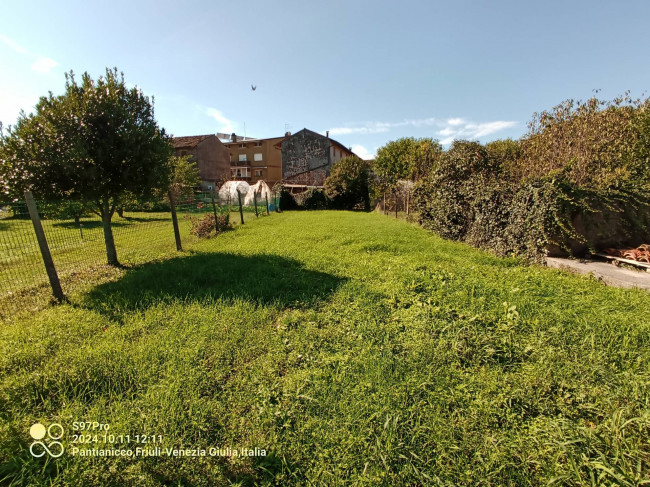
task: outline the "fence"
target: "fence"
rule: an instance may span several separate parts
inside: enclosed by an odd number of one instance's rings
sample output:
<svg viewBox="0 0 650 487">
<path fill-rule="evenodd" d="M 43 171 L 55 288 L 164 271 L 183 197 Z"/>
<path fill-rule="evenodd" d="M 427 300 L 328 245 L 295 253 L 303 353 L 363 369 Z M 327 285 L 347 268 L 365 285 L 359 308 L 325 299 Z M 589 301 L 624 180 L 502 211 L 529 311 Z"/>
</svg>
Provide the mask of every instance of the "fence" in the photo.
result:
<svg viewBox="0 0 650 487">
<path fill-rule="evenodd" d="M 229 214 L 231 224 L 239 225 L 261 216 L 270 214 L 277 206 L 277 196 L 273 195 L 270 202 L 266 196 L 263 202 L 254 198 L 251 205 L 246 206 L 242 194 L 242 205 L 237 201 L 220 201 L 217 193 L 196 193 L 177 198 L 175 206 L 178 224 L 178 243 L 176 239 L 169 201 L 127 204 L 118 209 L 112 220 L 112 228 L 118 258 L 121 264 L 130 265 L 142 264 L 175 252 L 180 244 L 185 249 L 198 239 L 191 233 L 193 223 L 203 218 L 207 214 Z M 77 203 L 60 201 L 56 202 L 35 201 L 35 206 L 38 224 L 42 227 L 42 232 L 64 293 L 80 281 L 88 279 L 105 269 L 107 260 L 101 219 Z M 47 258 L 37 237 L 36 225 L 30 216 L 26 200 L 0 205 L 0 299 L 22 294 L 47 291 L 51 288 L 46 267 Z"/>
</svg>

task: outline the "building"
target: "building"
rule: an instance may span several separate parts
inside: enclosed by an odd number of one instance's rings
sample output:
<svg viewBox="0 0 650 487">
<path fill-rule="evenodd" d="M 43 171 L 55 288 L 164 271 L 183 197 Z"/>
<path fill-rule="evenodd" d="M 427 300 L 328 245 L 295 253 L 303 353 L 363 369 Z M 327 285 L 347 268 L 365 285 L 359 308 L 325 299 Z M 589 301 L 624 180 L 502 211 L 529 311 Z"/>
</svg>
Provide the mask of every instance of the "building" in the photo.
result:
<svg viewBox="0 0 650 487">
<path fill-rule="evenodd" d="M 216 135 L 213 134 L 193 136 L 181 137 L 173 137 L 171 141 L 175 151 L 175 156 L 191 156 L 191 160 L 196 161 L 202 182 L 202 189 L 206 190 L 219 189 L 215 186 L 221 181 L 227 179 L 230 175 L 230 161 L 229 150 L 219 139 Z"/>
<path fill-rule="evenodd" d="M 292 135 L 288 134 L 280 143 L 282 155 L 282 182 L 287 187 L 299 191 L 308 187 L 322 187 L 327 176 L 333 164 L 342 158 L 355 155 L 352 151 L 333 139 L 329 138 L 329 133 L 325 136 L 304 128 L 304 129 Z"/>
<path fill-rule="evenodd" d="M 230 142 L 226 142 L 225 145 L 229 151 L 230 169 L 230 177 L 234 180 L 243 180 L 253 184 L 263 179 L 271 187 L 282 180 L 282 151 L 279 145 L 285 137 L 279 137 L 262 139 L 244 138 L 232 133 Z"/>
</svg>

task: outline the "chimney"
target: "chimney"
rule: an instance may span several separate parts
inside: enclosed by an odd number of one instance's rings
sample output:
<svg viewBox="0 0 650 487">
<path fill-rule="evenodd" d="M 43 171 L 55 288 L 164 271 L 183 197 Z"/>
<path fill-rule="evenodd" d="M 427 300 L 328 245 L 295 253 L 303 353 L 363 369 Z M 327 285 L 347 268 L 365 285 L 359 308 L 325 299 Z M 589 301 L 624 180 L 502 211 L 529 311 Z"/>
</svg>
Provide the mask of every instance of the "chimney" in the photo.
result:
<svg viewBox="0 0 650 487">
<path fill-rule="evenodd" d="M 237 141 L 237 137 L 235 133 L 233 132 L 231 135 L 231 142 L 235 142 Z"/>
<path fill-rule="evenodd" d="M 291 132 L 287 131 L 286 133 L 285 131 L 285 137 L 289 137 L 291 136 Z"/>
<path fill-rule="evenodd" d="M 326 137 L 329 138 L 329 130 L 327 130 L 326 133 Z"/>
</svg>

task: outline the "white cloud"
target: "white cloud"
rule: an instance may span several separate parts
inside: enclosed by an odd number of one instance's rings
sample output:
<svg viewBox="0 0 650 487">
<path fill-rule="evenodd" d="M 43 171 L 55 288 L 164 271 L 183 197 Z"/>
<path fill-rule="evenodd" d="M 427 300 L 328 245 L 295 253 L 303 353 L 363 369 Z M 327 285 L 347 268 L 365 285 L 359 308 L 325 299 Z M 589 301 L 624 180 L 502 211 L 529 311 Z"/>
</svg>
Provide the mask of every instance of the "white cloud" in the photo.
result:
<svg viewBox="0 0 650 487">
<path fill-rule="evenodd" d="M 42 74 L 48 74 L 59 64 L 51 58 L 36 56 L 27 49 L 8 37 L 0 33 L 0 41 L 14 51 L 25 56 L 27 58 L 35 59 L 31 64 L 32 71 Z"/>
<path fill-rule="evenodd" d="M 37 73 L 46 74 L 50 73 L 52 69 L 59 65 L 57 62 L 49 58 L 45 57 L 41 57 L 31 64 L 31 69 Z"/>
<path fill-rule="evenodd" d="M 437 127 L 436 135 L 442 137 L 441 144 L 446 145 L 450 143 L 455 139 L 475 139 L 487 136 L 507 128 L 515 126 L 518 122 L 510 121 L 497 121 L 478 123 L 471 122 L 461 117 L 456 117 L 440 120 L 432 117 L 421 119 L 407 119 L 397 122 L 383 122 L 379 121 L 367 122 L 360 126 L 352 127 L 337 127 L 329 129 L 329 133 L 333 136 L 358 134 L 362 135 L 369 134 L 386 133 L 397 127 L 412 127 L 416 128 L 425 127 Z"/>
<path fill-rule="evenodd" d="M 329 129 L 330 135 L 336 136 L 337 135 L 364 134 L 372 134 L 389 132 L 391 128 L 409 126 L 417 127 L 428 126 L 433 126 L 436 122 L 436 118 L 427 118 L 425 119 L 408 119 L 398 122 L 384 122 L 378 121 L 372 122 L 368 122 L 359 127 L 337 127 Z"/>
<path fill-rule="evenodd" d="M 351 149 L 354 153 L 362 159 L 367 160 L 371 160 L 376 158 L 376 154 L 374 153 L 369 152 L 364 146 L 360 145 L 352 145 Z"/>
<path fill-rule="evenodd" d="M 218 129 L 219 132 L 230 133 L 235 132 L 234 126 L 235 128 L 236 123 L 224 116 L 222 112 L 214 108 L 206 107 L 204 112 L 209 116 L 215 119 L 221 125 Z"/>
<path fill-rule="evenodd" d="M 461 125 L 466 122 L 461 118 L 452 118 L 447 120 L 447 124 L 451 126 L 456 126 Z"/>
<path fill-rule="evenodd" d="M 338 127 L 330 129 L 329 130 L 330 135 L 334 136 L 339 135 L 362 134 L 371 134 L 388 132 L 390 127 L 380 124 L 369 124 L 368 126 L 360 127 Z"/>
<path fill-rule="evenodd" d="M 6 45 L 16 52 L 22 54 L 28 54 L 28 50 L 22 46 L 6 36 L 2 34 L 0 34 L 0 42 L 4 43 Z"/>
<path fill-rule="evenodd" d="M 453 140 L 460 139 L 476 139 L 490 135 L 501 130 L 515 126 L 517 122 L 511 121 L 498 121 L 479 123 L 475 123 L 467 122 L 462 119 L 448 119 L 445 127 L 438 131 L 438 134 L 444 138 L 439 142 L 444 145 L 450 144 Z"/>
</svg>

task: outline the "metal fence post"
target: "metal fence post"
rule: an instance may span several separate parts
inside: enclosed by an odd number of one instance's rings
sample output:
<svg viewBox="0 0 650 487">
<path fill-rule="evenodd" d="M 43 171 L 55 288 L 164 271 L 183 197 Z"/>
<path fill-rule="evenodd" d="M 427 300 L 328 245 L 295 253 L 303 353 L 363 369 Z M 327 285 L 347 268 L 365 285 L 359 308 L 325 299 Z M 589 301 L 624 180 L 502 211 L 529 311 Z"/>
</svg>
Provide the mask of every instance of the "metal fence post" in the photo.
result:
<svg viewBox="0 0 650 487">
<path fill-rule="evenodd" d="M 170 204 L 170 208 L 175 237 L 177 251 L 182 251 L 181 239 L 180 234 L 178 223 L 174 199 L 174 196 L 171 190 L 168 193 Z"/>
<path fill-rule="evenodd" d="M 58 276 L 47 242 L 39 216 L 37 207 L 31 191 L 25 191 L 24 196 L 25 200 L 34 229 L 45 266 L 54 297 L 59 302 L 65 301 L 65 297 L 62 290 Z"/>
<path fill-rule="evenodd" d="M 241 199 L 241 194 L 239 190 L 240 189 L 235 190 L 237 191 L 239 205 L 240 217 L 242 226 L 244 224 L 244 220 L 242 204 Z"/>
<path fill-rule="evenodd" d="M 260 215 L 258 215 L 258 210 L 256 198 L 256 193 L 254 190 L 254 203 L 256 218 Z"/>
</svg>

